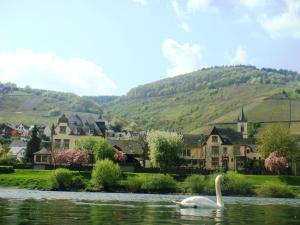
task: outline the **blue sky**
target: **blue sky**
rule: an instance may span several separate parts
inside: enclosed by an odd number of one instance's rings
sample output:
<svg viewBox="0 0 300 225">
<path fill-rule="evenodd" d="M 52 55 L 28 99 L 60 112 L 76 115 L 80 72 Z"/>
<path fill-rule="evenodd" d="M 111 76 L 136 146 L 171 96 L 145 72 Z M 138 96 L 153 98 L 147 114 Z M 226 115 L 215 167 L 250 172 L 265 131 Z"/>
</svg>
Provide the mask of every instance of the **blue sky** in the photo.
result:
<svg viewBox="0 0 300 225">
<path fill-rule="evenodd" d="M 300 0 L 111 0 L 48 0 L 12 0 L 8 1 L 0 0 L 0 82 L 13 82 L 22 87 L 26 85 L 36 88 L 72 92 L 82 95 L 124 95 L 129 89 L 149 82 L 190 72 L 205 67 L 220 65 L 251 64 L 260 67 L 282 68 L 300 71 Z"/>
</svg>

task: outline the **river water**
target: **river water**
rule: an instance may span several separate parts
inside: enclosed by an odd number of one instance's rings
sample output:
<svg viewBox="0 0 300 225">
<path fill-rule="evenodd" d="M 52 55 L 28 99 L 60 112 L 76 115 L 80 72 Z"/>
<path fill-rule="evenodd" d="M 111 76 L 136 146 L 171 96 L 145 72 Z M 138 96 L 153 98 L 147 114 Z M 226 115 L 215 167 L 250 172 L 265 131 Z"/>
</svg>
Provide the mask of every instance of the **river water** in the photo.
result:
<svg viewBox="0 0 300 225">
<path fill-rule="evenodd" d="M 180 195 L 139 194 L 121 193 L 97 193 L 75 192 L 60 192 L 14 189 L 0 188 L 0 224 L 6 225 L 13 224 L 45 224 L 54 225 L 73 224 L 77 225 L 92 224 L 144 224 L 241 224 L 265 224 L 272 225 L 276 224 L 283 225 L 300 224 L 300 199 L 283 199 L 267 198 L 245 197 L 223 197 L 225 206 L 223 210 L 211 209 L 180 209 L 173 204 L 172 201 L 178 201 L 183 199 L 188 196 Z M 209 198 L 214 200 L 214 196 Z"/>
</svg>

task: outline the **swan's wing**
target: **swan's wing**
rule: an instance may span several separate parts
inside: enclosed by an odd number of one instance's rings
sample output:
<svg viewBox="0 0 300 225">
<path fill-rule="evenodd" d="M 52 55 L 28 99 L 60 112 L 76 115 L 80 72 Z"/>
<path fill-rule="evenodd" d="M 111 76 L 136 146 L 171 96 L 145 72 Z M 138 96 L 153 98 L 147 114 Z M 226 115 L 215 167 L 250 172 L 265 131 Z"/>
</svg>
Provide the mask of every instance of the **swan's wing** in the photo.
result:
<svg viewBox="0 0 300 225">
<path fill-rule="evenodd" d="M 183 205 L 194 205 L 193 207 L 205 208 L 216 207 L 216 203 L 208 198 L 206 197 L 198 196 L 194 196 L 185 199 L 180 202 L 182 206 Z"/>
</svg>

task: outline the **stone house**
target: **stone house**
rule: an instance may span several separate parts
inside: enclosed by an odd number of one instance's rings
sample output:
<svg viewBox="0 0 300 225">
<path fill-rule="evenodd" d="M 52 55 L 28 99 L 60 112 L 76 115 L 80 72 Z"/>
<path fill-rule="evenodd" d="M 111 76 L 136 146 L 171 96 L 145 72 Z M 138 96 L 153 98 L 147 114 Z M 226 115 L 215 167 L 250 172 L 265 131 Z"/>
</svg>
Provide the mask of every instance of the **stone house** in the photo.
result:
<svg viewBox="0 0 300 225">
<path fill-rule="evenodd" d="M 249 160 L 260 160 L 261 158 L 258 152 L 258 146 L 254 145 L 248 144 L 247 121 L 243 108 L 242 107 L 236 126 L 236 130 L 229 128 L 218 128 L 215 126 L 211 129 L 210 133 L 206 135 L 184 135 L 183 137 L 186 148 L 184 151 L 182 156 L 186 159 L 188 167 L 199 167 L 204 169 L 215 170 L 219 169 L 226 170 L 237 170 L 245 168 Z"/>
<path fill-rule="evenodd" d="M 68 118 L 63 114 L 58 120 L 57 126 L 52 125 L 51 138 L 51 146 L 52 150 L 73 149 L 75 148 L 76 141 L 80 138 L 84 136 L 91 135 L 96 136 L 105 137 L 106 129 L 106 125 L 104 121 L 100 119 L 96 120 L 90 117 L 84 118 L 76 114 L 72 115 Z"/>
</svg>

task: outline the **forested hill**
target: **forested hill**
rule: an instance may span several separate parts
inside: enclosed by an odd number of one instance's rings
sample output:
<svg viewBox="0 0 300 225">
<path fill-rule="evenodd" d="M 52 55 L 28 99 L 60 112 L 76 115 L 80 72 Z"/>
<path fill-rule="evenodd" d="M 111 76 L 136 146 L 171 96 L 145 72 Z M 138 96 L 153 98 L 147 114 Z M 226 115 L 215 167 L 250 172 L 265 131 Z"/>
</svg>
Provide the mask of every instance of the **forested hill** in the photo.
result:
<svg viewBox="0 0 300 225">
<path fill-rule="evenodd" d="M 105 106 L 106 116 L 110 118 L 114 117 L 124 121 L 128 124 L 135 122 L 141 129 L 151 129 L 178 130 L 191 133 L 196 133 L 208 128 L 211 123 L 222 122 L 235 122 L 240 109 L 243 105 L 250 121 L 284 121 L 289 119 L 289 99 L 292 99 L 292 119 L 300 119 L 299 109 L 300 109 L 300 74 L 294 71 L 265 68 L 259 69 L 253 66 L 229 66 L 208 68 L 172 78 L 168 78 L 151 83 L 139 86 L 130 90 L 127 95 L 120 98 Z"/>
<path fill-rule="evenodd" d="M 12 83 L 0 83 L 0 122 L 20 123 L 31 124 L 50 124 L 57 121 L 57 118 L 63 113 L 69 114 L 74 113 L 89 115 L 96 118 L 102 113 L 101 102 L 108 102 L 114 100 L 115 98 L 110 99 L 109 96 L 104 96 L 102 100 L 102 96 L 92 97 L 81 97 L 76 94 L 35 89 L 29 87 L 21 88 Z"/>
</svg>

